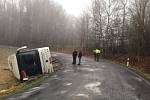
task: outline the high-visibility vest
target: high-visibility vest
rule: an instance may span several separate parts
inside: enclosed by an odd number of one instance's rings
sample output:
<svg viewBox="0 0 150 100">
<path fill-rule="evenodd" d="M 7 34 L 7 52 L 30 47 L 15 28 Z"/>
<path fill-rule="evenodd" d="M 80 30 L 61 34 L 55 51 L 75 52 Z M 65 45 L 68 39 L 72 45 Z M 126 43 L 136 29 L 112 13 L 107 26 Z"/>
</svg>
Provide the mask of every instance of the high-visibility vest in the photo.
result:
<svg viewBox="0 0 150 100">
<path fill-rule="evenodd" d="M 98 49 L 95 50 L 96 54 L 100 53 L 102 52 Z"/>
</svg>

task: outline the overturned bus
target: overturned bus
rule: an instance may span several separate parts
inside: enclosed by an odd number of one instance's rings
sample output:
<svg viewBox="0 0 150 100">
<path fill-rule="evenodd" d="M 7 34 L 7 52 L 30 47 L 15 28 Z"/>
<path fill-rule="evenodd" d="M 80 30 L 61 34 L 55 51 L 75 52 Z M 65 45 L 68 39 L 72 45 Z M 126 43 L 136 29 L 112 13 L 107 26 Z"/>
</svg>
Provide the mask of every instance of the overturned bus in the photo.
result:
<svg viewBox="0 0 150 100">
<path fill-rule="evenodd" d="M 50 47 L 46 47 L 34 49 L 27 49 L 27 47 L 23 47 L 16 50 L 18 51 L 14 54 L 8 57 L 8 62 L 10 71 L 12 71 L 12 72 L 17 79 L 22 81 L 29 80 L 27 79 L 31 76 L 34 76 L 39 74 L 52 73 L 54 70 L 53 69 L 51 56 L 49 48 Z"/>
</svg>

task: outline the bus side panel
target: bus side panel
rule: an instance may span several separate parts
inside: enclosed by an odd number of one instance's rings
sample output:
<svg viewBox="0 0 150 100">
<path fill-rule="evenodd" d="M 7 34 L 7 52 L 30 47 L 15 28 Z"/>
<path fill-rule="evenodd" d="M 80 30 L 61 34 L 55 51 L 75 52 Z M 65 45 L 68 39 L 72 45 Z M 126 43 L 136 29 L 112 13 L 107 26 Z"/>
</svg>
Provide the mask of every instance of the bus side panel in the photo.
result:
<svg viewBox="0 0 150 100">
<path fill-rule="evenodd" d="M 14 55 L 16 54 L 12 55 L 8 58 L 8 62 L 10 71 L 12 71 L 12 72 L 17 79 L 20 80 L 20 75 L 17 61 L 16 55 Z"/>
<path fill-rule="evenodd" d="M 39 51 L 39 55 L 41 64 L 42 69 L 42 73 L 45 73 L 45 67 L 43 63 L 44 63 L 42 56 L 42 54 L 41 50 L 37 50 Z"/>
<path fill-rule="evenodd" d="M 44 73 L 49 73 L 53 72 L 53 67 L 50 60 L 51 57 L 50 52 L 48 47 L 44 47 L 46 48 L 40 48 L 39 51 L 40 58 L 41 60 L 41 64 L 43 68 L 42 68 Z"/>
</svg>

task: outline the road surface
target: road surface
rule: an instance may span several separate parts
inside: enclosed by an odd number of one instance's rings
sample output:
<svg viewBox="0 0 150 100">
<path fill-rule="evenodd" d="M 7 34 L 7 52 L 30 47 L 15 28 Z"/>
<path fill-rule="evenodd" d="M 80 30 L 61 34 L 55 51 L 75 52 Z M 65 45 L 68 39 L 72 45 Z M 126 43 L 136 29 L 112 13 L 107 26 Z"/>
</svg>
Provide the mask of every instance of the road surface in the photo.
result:
<svg viewBox="0 0 150 100">
<path fill-rule="evenodd" d="M 129 70 L 120 65 L 115 64 L 104 60 L 102 60 L 99 62 L 94 62 L 93 59 L 89 58 L 84 58 L 82 59 L 82 63 L 80 66 L 76 65 L 72 65 L 72 59 L 71 55 L 58 53 L 57 54 L 53 54 L 63 63 L 62 67 L 64 67 L 63 69 L 59 71 L 54 75 L 40 84 L 40 85 L 13 95 L 8 97 L 6 100 L 150 100 L 150 86 L 149 82 L 143 79 L 143 78 Z"/>
</svg>

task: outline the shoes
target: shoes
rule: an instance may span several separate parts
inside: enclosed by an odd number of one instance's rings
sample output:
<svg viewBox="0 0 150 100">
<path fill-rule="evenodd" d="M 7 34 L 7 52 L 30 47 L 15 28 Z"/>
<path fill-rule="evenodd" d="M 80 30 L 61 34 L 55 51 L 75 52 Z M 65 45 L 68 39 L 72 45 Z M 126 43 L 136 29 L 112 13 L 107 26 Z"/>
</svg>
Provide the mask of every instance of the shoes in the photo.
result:
<svg viewBox="0 0 150 100">
<path fill-rule="evenodd" d="M 99 62 L 99 60 L 96 61 Z"/>
</svg>

